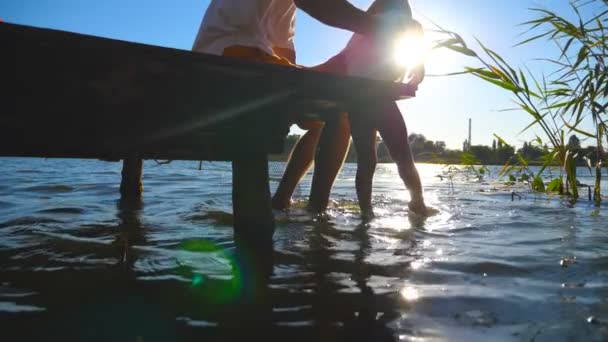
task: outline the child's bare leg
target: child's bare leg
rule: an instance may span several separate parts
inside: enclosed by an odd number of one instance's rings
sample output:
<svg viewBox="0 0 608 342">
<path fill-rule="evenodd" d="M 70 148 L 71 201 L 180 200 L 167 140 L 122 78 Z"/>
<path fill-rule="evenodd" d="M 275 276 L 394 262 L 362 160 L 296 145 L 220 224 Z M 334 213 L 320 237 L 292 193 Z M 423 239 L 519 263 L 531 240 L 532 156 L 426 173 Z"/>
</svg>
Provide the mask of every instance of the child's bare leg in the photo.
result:
<svg viewBox="0 0 608 342">
<path fill-rule="evenodd" d="M 351 131 L 353 142 L 357 152 L 356 190 L 362 216 L 369 218 L 373 217 L 372 196 L 372 184 L 377 162 L 376 140 L 377 131 L 372 124 L 361 115 L 356 114 L 351 117 Z"/>
<path fill-rule="evenodd" d="M 414 212 L 425 216 L 431 214 L 424 202 L 422 187 L 419 175 L 414 163 L 414 160 L 409 146 L 407 129 L 403 118 L 399 109 L 395 102 L 383 107 L 383 112 L 378 117 L 378 129 L 381 136 L 388 149 L 391 156 L 397 165 L 399 174 L 410 193 L 411 197 L 411 201 L 408 206 Z"/>
<path fill-rule="evenodd" d="M 348 150 L 350 139 L 350 127 L 347 113 L 343 113 L 330 117 L 326 122 L 321 135 L 318 145 L 318 151 L 315 160 L 315 164 L 309 202 L 309 208 L 314 212 L 319 213 L 325 211 L 328 205 L 330 192 L 336 177 L 341 168 Z"/>
<path fill-rule="evenodd" d="M 291 198 L 296 186 L 309 169 L 313 162 L 318 141 L 323 128 L 322 124 L 313 127 L 309 127 L 308 131 L 298 140 L 291 153 L 283 176 L 275 193 L 272 199 L 272 204 L 273 208 L 282 210 L 290 207 Z"/>
</svg>

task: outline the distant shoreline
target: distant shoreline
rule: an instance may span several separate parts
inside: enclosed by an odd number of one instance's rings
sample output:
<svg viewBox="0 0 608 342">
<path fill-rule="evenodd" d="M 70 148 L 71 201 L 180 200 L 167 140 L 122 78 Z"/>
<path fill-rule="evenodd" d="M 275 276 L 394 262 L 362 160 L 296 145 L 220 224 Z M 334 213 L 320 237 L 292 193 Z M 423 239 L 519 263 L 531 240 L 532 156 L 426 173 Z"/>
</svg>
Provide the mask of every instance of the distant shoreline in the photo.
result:
<svg viewBox="0 0 608 342">
<path fill-rule="evenodd" d="M 469 165 L 459 161 L 441 160 L 433 161 L 435 160 L 416 160 L 415 162 L 418 164 L 444 165 L 449 165 L 464 166 Z M 270 155 L 269 161 L 282 162 L 287 162 L 288 156 L 284 155 Z M 544 165 L 542 161 L 529 161 L 527 166 L 533 166 L 535 167 Z M 489 164 L 479 163 L 474 166 L 494 166 L 501 167 L 505 164 L 499 164 L 491 163 Z M 378 160 L 378 164 L 389 164 L 394 163 L 392 160 Z M 346 160 L 345 163 L 348 164 L 356 164 L 356 160 Z M 559 165 L 556 161 L 552 166 L 559 167 Z M 585 166 L 583 165 L 577 165 L 580 166 Z"/>
</svg>

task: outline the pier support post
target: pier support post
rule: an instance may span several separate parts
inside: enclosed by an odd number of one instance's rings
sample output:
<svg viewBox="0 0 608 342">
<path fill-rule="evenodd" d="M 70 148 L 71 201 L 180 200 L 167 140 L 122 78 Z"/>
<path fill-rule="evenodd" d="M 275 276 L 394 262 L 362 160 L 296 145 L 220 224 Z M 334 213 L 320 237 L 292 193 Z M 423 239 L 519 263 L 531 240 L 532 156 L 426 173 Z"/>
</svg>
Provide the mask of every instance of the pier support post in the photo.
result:
<svg viewBox="0 0 608 342">
<path fill-rule="evenodd" d="M 271 197 L 269 187 L 268 158 L 266 154 L 259 153 L 238 156 L 232 161 L 233 185 L 232 193 L 234 224 L 234 232 L 235 240 L 246 241 L 249 243 L 265 245 L 272 242 L 272 236 L 274 232 L 275 224 L 271 204 Z"/>
<path fill-rule="evenodd" d="M 140 197 L 143 191 L 142 177 L 143 169 L 143 160 L 139 158 L 134 157 L 130 157 L 123 160 L 123 165 L 121 174 L 122 178 L 121 177 L 120 193 L 122 198 L 135 198 Z"/>
</svg>

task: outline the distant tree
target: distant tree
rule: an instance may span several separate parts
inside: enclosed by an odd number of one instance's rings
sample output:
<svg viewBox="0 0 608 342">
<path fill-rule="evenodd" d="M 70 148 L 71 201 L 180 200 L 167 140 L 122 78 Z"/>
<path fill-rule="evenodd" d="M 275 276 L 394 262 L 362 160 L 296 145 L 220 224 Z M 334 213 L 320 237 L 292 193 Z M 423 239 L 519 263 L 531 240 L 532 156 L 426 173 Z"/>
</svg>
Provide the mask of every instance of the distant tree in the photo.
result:
<svg viewBox="0 0 608 342">
<path fill-rule="evenodd" d="M 575 152 L 580 150 L 581 148 L 581 144 L 580 139 L 574 134 L 570 136 L 568 142 L 568 149 L 571 151 Z"/>
<path fill-rule="evenodd" d="M 408 141 L 410 144 L 415 143 L 420 143 L 424 144 L 425 140 L 426 142 L 426 138 L 424 135 L 420 134 L 413 133 L 408 136 Z"/>
<path fill-rule="evenodd" d="M 542 148 L 535 146 L 531 143 L 524 142 L 523 146 L 522 148 L 518 150 L 518 152 L 523 158 L 529 162 L 540 162 L 542 158 L 546 153 L 546 152 L 547 151 Z"/>
<path fill-rule="evenodd" d="M 392 160 L 389 153 L 388 149 L 385 144 L 380 138 L 377 145 L 377 160 L 380 162 L 391 162 Z"/>
<path fill-rule="evenodd" d="M 445 141 L 428 141 L 424 135 L 412 133 L 408 138 L 415 160 L 419 162 L 457 164 L 461 162 L 462 151 L 447 149 Z M 515 156 L 514 148 L 495 139 L 491 146 L 477 145 L 469 147 L 469 152 L 484 165 L 502 165 Z M 575 135 L 571 135 L 568 141 L 569 150 L 578 152 L 577 165 L 586 165 L 585 157 L 590 160 L 592 165 L 595 165 L 597 157 L 597 148 L 593 146 L 581 147 L 580 139 Z M 542 157 L 546 155 L 547 145 L 539 146 L 530 142 L 524 142 L 522 146 L 517 152 L 532 165 L 541 165 Z M 291 151 L 299 139 L 301 135 L 293 134 L 286 137 L 284 153 L 277 155 L 273 155 L 271 160 L 287 160 Z M 393 162 L 389 152 L 381 137 L 377 137 L 377 156 L 379 162 Z M 350 162 L 356 162 L 356 151 L 352 142 L 345 161 Z M 469 141 L 465 141 L 463 147 L 467 147 Z"/>
<path fill-rule="evenodd" d="M 470 153 L 474 155 L 482 164 L 492 164 L 494 160 L 494 153 L 490 147 L 489 146 L 481 145 L 475 145 L 470 147 Z"/>
<path fill-rule="evenodd" d="M 414 156 L 415 157 L 425 152 L 425 145 L 427 141 L 425 135 L 413 133 L 408 136 L 408 141 L 410 145 L 410 147 Z"/>
<path fill-rule="evenodd" d="M 496 161 L 494 161 L 498 164 L 504 164 L 513 157 L 515 153 L 515 149 L 511 146 L 502 144 L 500 144 L 500 140 L 498 144 L 503 146 L 498 147 L 496 153 Z"/>
<path fill-rule="evenodd" d="M 435 153 L 440 154 L 444 153 L 446 149 L 446 143 L 443 141 L 436 141 L 435 144 Z"/>
<path fill-rule="evenodd" d="M 459 164 L 461 159 L 462 151 L 456 150 L 451 150 L 447 149 L 441 157 L 442 162 L 448 164 Z"/>
</svg>

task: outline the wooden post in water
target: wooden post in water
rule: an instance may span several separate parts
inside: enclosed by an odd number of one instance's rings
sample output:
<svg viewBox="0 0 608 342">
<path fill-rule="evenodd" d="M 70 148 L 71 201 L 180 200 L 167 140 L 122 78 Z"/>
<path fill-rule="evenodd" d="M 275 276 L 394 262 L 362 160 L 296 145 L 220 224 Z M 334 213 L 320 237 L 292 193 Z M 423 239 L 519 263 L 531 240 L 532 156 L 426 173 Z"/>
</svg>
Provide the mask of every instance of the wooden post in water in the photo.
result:
<svg viewBox="0 0 608 342">
<path fill-rule="evenodd" d="M 271 196 L 269 188 L 268 159 L 266 153 L 256 153 L 236 157 L 232 162 L 233 185 L 232 190 L 232 196 L 234 219 L 234 232 L 235 240 L 246 241 L 250 243 L 254 243 L 258 241 L 263 245 L 271 241 L 275 226 L 274 218 L 271 205 Z"/>
<path fill-rule="evenodd" d="M 122 167 L 121 178 L 120 193 L 122 198 L 135 198 L 140 197 L 143 191 L 142 177 L 143 171 L 143 160 L 139 158 L 135 157 L 124 158 Z"/>
</svg>

